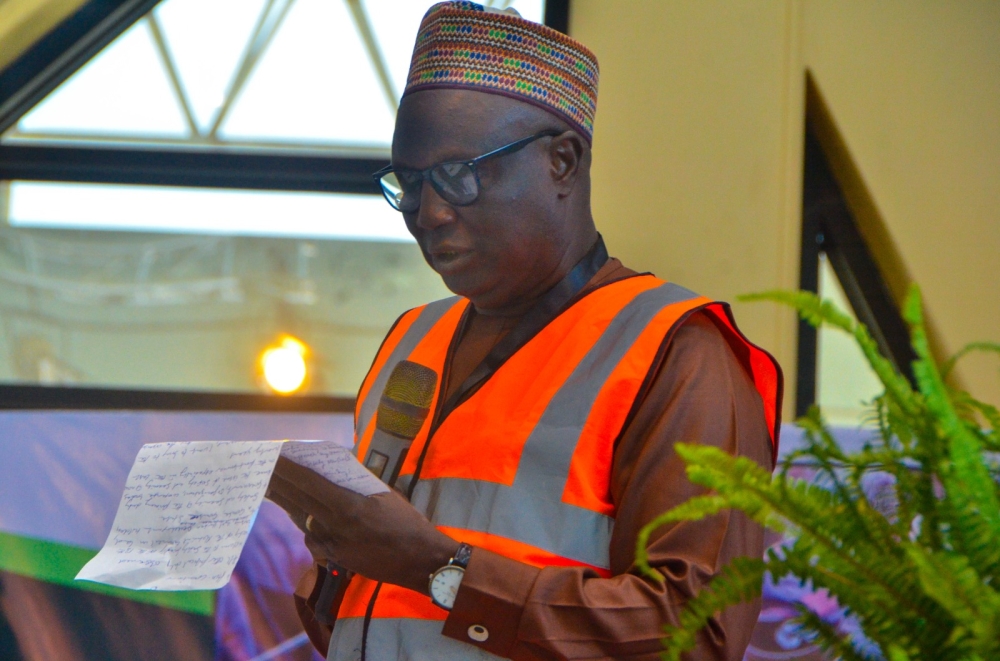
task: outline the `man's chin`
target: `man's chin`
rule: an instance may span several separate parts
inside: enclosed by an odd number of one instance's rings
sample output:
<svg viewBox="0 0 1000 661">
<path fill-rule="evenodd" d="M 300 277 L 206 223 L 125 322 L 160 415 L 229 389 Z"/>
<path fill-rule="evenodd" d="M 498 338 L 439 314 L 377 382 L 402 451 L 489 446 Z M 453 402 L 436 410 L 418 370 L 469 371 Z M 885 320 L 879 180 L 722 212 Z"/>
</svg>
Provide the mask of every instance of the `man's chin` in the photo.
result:
<svg viewBox="0 0 1000 661">
<path fill-rule="evenodd" d="M 454 294 L 475 300 L 481 292 L 482 288 L 469 274 L 463 274 L 443 273 L 435 269 L 447 288 Z"/>
<path fill-rule="evenodd" d="M 447 288 L 454 294 L 471 300 L 476 307 L 480 308 L 489 303 L 494 298 L 493 291 L 495 289 L 473 274 L 464 273 L 460 274 L 447 274 L 438 272 Z"/>
</svg>

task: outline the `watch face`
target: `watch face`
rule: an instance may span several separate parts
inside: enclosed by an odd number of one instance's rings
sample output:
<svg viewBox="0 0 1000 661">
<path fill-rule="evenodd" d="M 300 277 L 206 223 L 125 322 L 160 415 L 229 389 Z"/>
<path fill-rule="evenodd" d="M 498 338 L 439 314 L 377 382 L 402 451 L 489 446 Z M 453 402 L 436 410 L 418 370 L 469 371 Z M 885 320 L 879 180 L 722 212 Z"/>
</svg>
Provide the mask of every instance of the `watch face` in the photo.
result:
<svg viewBox="0 0 1000 661">
<path fill-rule="evenodd" d="M 430 582 L 429 591 L 434 603 L 443 608 L 450 610 L 454 605 L 458 590 L 464 575 L 464 569 L 450 564 L 440 569 L 433 574 Z"/>
</svg>

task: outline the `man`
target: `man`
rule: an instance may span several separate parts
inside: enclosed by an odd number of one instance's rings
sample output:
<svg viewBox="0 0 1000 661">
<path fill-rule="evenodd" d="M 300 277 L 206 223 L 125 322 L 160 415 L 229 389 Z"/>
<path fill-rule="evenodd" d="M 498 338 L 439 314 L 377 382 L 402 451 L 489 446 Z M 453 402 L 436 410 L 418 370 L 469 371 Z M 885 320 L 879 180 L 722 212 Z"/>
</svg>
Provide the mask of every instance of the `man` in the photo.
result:
<svg viewBox="0 0 1000 661">
<path fill-rule="evenodd" d="M 398 210 L 431 266 L 458 297 L 406 312 L 390 331 L 359 393 L 356 420 L 357 454 L 364 458 L 371 442 L 375 410 L 390 371 L 403 359 L 422 364 L 440 375 L 429 417 L 414 440 L 393 492 L 365 498 L 339 488 L 301 467 L 281 459 L 268 492 L 296 520 L 318 560 L 329 559 L 353 572 L 328 646 L 328 659 L 658 659 L 663 623 L 675 622 L 685 602 L 733 557 L 763 553 L 763 531 L 738 512 L 659 529 L 652 537 L 649 559 L 665 580 L 661 584 L 638 575 L 633 566 L 636 534 L 656 515 L 697 494 L 672 446 L 677 441 L 708 443 L 771 467 L 777 440 L 781 375 L 772 358 L 743 339 L 724 306 L 609 259 L 590 212 L 591 139 L 597 87 L 597 60 L 584 46 L 548 28 L 465 1 L 432 6 L 422 23 L 394 134 L 391 168 L 380 173 L 387 200 Z M 760 610 L 756 603 L 731 608 L 712 620 L 692 658 L 739 660 Z M 306 608 L 307 629 L 319 630 Z"/>
</svg>

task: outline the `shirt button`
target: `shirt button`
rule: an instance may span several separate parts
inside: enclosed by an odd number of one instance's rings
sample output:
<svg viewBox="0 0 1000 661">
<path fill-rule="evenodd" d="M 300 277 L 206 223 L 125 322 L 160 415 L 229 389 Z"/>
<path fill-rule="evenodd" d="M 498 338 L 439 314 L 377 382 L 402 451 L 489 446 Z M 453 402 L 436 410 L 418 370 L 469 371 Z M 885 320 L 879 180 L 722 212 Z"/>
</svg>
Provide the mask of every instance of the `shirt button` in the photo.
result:
<svg viewBox="0 0 1000 661">
<path fill-rule="evenodd" d="M 473 625 L 469 627 L 467 632 L 470 639 L 477 642 L 484 642 L 488 640 L 489 636 L 488 630 L 483 625 Z"/>
</svg>

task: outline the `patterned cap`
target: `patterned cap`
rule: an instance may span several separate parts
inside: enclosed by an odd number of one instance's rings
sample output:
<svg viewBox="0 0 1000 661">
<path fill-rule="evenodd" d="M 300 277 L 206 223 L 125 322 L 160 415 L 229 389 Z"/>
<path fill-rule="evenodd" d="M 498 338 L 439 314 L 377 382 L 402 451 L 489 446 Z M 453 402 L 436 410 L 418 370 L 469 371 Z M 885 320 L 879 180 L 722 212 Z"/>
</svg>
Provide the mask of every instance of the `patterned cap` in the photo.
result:
<svg viewBox="0 0 1000 661">
<path fill-rule="evenodd" d="M 498 12 L 469 1 L 451 1 L 434 4 L 424 16 L 417 37 L 404 96 L 416 91 L 440 88 L 468 89 L 508 96 L 543 108 L 566 120 L 590 142 L 592 138 L 598 83 L 598 66 L 596 58 L 585 46 L 552 28 L 523 19 L 514 12 Z"/>
</svg>

